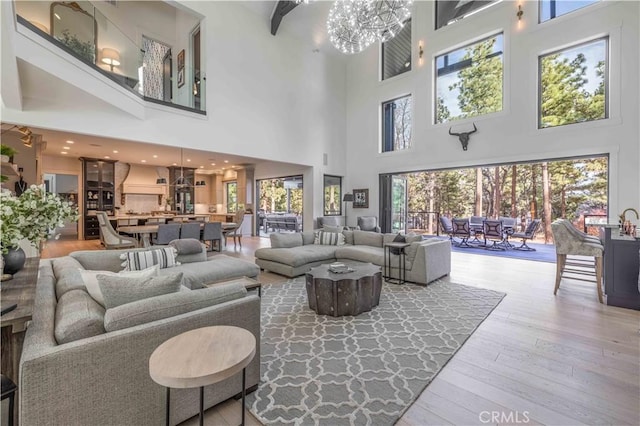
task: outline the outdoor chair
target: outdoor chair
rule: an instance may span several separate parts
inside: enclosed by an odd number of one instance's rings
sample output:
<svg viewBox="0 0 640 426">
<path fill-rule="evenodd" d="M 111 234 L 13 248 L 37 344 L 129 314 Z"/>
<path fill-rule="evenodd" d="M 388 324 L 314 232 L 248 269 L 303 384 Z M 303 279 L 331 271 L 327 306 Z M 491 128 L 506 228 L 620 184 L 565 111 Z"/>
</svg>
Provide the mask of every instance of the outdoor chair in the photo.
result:
<svg viewBox="0 0 640 426">
<path fill-rule="evenodd" d="M 471 216 L 469 220 L 469 224 L 471 232 L 474 238 L 470 243 L 482 243 L 478 237 L 478 236 L 483 234 L 483 223 L 486 218 L 481 216 Z"/>
<path fill-rule="evenodd" d="M 449 236 L 450 240 L 454 241 L 453 240 L 453 228 L 452 224 L 451 219 L 445 216 L 440 216 L 439 221 L 440 221 L 440 225 L 444 233 Z"/>
<path fill-rule="evenodd" d="M 201 222 L 191 222 L 189 223 L 182 223 L 180 230 L 180 239 L 188 239 L 186 238 L 200 240 L 201 232 Z"/>
<path fill-rule="evenodd" d="M 522 243 L 519 247 L 515 247 L 514 250 L 531 251 L 536 251 L 536 249 L 531 247 L 527 245 L 527 240 L 531 240 L 534 238 L 537 231 L 540 225 L 541 221 L 540 219 L 534 219 L 527 227 L 524 232 L 517 232 L 512 234 L 511 237 L 516 238 L 522 238 Z"/>
<path fill-rule="evenodd" d="M 174 240 L 180 238 L 180 229 L 183 224 L 177 223 L 169 223 L 167 224 L 162 224 L 158 225 L 158 231 L 155 238 L 153 240 L 153 245 L 165 245 Z"/>
<path fill-rule="evenodd" d="M 357 225 L 356 230 L 370 231 L 380 233 L 382 229 L 378 225 L 378 221 L 377 216 L 358 216 L 357 219 Z"/>
<path fill-rule="evenodd" d="M 202 241 L 206 242 L 210 242 L 210 248 L 213 252 L 214 242 L 217 247 L 217 251 L 220 252 L 222 249 L 222 237 L 223 239 L 222 230 L 222 226 L 221 222 L 209 222 L 205 223 L 203 232 Z"/>
<path fill-rule="evenodd" d="M 109 221 L 107 214 L 104 212 L 96 212 L 97 217 L 99 224 L 100 239 L 106 249 L 115 249 L 134 248 L 138 247 L 138 243 L 137 239 L 120 235 L 115 231 Z"/>
<path fill-rule="evenodd" d="M 505 248 L 515 248 L 509 241 L 510 236 L 515 232 L 517 224 L 516 218 L 508 217 L 499 217 L 498 220 L 502 221 L 503 226 L 504 238 L 504 242 Z"/>
<path fill-rule="evenodd" d="M 484 245 L 485 249 L 490 250 L 506 250 L 505 244 L 505 239 L 503 225 L 502 221 L 498 220 L 485 220 L 483 223 Z M 491 241 L 493 244 L 490 246 L 487 245 L 487 240 Z"/>
<path fill-rule="evenodd" d="M 554 291 L 554 295 L 556 295 L 563 277 L 596 283 L 598 298 L 600 303 L 603 303 L 602 279 L 603 265 L 603 257 L 604 249 L 603 245 L 593 240 L 596 237 L 590 237 L 576 229 L 567 219 L 558 219 L 551 224 L 552 231 L 556 250 L 556 278 Z M 583 256 L 592 257 L 593 259 L 584 259 Z"/>
<path fill-rule="evenodd" d="M 468 219 L 453 218 L 452 223 L 452 237 L 457 237 L 461 239 L 460 243 L 455 243 L 456 246 L 462 248 L 468 248 L 472 247 L 469 243 L 469 239 L 471 236 L 471 232 L 469 223 Z"/>
</svg>

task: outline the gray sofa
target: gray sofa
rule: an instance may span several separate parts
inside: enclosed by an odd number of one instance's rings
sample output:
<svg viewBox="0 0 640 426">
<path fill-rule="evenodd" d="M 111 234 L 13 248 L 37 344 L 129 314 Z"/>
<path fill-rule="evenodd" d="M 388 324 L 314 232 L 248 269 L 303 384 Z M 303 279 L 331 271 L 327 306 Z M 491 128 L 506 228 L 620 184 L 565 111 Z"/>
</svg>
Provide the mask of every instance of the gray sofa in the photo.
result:
<svg viewBox="0 0 640 426">
<path fill-rule="evenodd" d="M 247 368 L 247 388 L 255 386 L 259 383 L 260 337 L 260 299 L 254 292 L 248 293 L 240 283 L 201 288 L 202 284 L 214 280 L 244 276 L 256 277 L 260 269 L 250 262 L 221 255 L 206 261 L 188 262 L 190 257 L 178 256 L 183 265 L 162 269 L 160 273 L 184 272 L 184 280 L 180 291 L 133 302 L 104 311 L 100 305 L 94 306 L 83 284 L 77 282 L 78 266 L 85 269 L 117 271 L 121 269 L 119 255 L 123 250 L 76 252 L 61 258 L 41 260 L 32 321 L 26 333 L 20 365 L 19 394 L 19 415 L 21 425 L 153 425 L 164 424 L 165 408 L 165 389 L 151 380 L 148 370 L 148 360 L 155 348 L 168 339 L 183 332 L 200 327 L 216 325 L 234 325 L 251 331 L 257 339 L 256 356 Z M 59 325 L 71 317 L 80 315 L 88 310 L 94 318 L 104 319 L 104 332 L 61 344 L 56 339 L 60 334 Z M 199 389 L 176 389 L 171 391 L 171 424 L 177 424 L 199 413 Z M 241 392 L 241 373 L 217 384 L 205 388 L 205 408 L 211 407 Z M 70 294 L 80 298 L 82 304 L 64 306 Z"/>
<path fill-rule="evenodd" d="M 384 266 L 384 257 L 383 244 L 394 241 L 396 234 L 382 234 L 373 232 L 354 230 L 356 231 L 341 231 L 345 238 L 345 245 L 326 245 L 314 244 L 315 234 L 312 230 L 294 234 L 271 234 L 271 248 L 259 248 L 255 253 L 256 263 L 260 268 L 290 277 L 302 275 L 313 267 L 337 261 L 346 261 L 350 260 L 373 263 L 380 266 Z M 425 284 L 451 273 L 451 246 L 449 240 L 431 239 L 423 240 L 421 236 L 407 236 L 410 246 L 405 248 L 406 258 L 406 281 Z M 398 278 L 399 255 L 391 254 L 391 277 Z"/>
</svg>

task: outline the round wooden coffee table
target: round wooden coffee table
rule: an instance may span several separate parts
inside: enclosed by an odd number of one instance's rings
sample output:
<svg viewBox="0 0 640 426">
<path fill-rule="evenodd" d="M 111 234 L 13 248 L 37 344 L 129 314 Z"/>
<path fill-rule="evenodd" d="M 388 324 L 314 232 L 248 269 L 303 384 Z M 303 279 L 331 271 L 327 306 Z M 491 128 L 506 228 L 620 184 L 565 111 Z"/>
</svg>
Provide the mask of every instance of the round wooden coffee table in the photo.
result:
<svg viewBox="0 0 640 426">
<path fill-rule="evenodd" d="M 345 262 L 354 271 L 346 273 L 334 273 L 329 270 L 329 265 L 321 265 L 312 269 L 306 273 L 306 285 L 309 307 L 319 314 L 335 316 L 357 315 L 363 312 L 369 311 L 379 304 L 382 282 L 381 268 L 370 263 L 352 262 Z"/>
<path fill-rule="evenodd" d="M 245 395 L 246 367 L 254 357 L 256 350 L 256 340 L 253 334 L 247 330 L 232 326 L 211 326 L 187 331 L 164 342 L 153 352 L 149 360 L 149 370 L 151 378 L 157 383 L 167 388 L 166 395 L 166 424 L 169 425 L 170 417 L 170 388 L 187 388 L 200 387 L 200 425 L 203 425 L 204 405 L 204 386 L 217 383 L 242 371 L 242 426 L 245 421 Z"/>
</svg>

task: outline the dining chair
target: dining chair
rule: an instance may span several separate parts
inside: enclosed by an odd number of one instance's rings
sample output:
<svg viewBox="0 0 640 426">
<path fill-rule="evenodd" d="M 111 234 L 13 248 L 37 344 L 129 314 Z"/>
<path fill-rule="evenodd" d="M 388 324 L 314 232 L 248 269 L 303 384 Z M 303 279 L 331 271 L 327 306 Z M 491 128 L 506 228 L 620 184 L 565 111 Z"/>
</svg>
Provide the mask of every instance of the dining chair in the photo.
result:
<svg viewBox="0 0 640 426">
<path fill-rule="evenodd" d="M 148 218 L 145 223 L 146 225 L 165 224 L 166 222 L 166 218 L 165 218 L 151 217 L 153 218 Z"/>
<path fill-rule="evenodd" d="M 527 245 L 527 240 L 531 240 L 534 238 L 537 231 L 541 223 L 541 219 L 534 219 L 528 225 L 524 232 L 517 232 L 512 234 L 511 237 L 516 238 L 522 238 L 522 243 L 519 247 L 515 247 L 514 250 L 529 251 L 536 251 L 536 249 L 531 247 Z"/>
<path fill-rule="evenodd" d="M 222 249 L 222 237 L 223 239 L 222 230 L 222 226 L 221 222 L 209 222 L 205 223 L 203 232 L 202 241 L 206 243 L 206 242 L 210 242 L 210 247 L 212 251 L 214 247 L 214 242 L 217 247 L 217 251 L 220 252 Z"/>
<path fill-rule="evenodd" d="M 192 238 L 193 239 L 200 240 L 201 228 L 201 222 L 191 222 L 189 223 L 182 223 L 180 230 L 180 239 Z"/>
<path fill-rule="evenodd" d="M 96 212 L 96 214 L 99 224 L 100 239 L 106 249 L 115 249 L 134 248 L 138 247 L 138 241 L 134 238 L 121 235 L 116 232 L 109 221 L 107 214 L 104 212 Z"/>
<path fill-rule="evenodd" d="M 462 248 L 468 248 L 472 247 L 469 243 L 469 239 L 471 235 L 469 220 L 465 218 L 452 218 L 452 237 L 457 237 L 461 239 L 460 243 L 455 243 L 456 246 Z"/>
<path fill-rule="evenodd" d="M 117 229 L 123 226 L 137 226 L 138 224 L 138 219 L 124 218 L 119 218 L 116 222 L 116 231 L 120 234 L 135 238 L 139 241 L 139 237 L 136 233 L 131 233 L 121 232 Z"/>
<path fill-rule="evenodd" d="M 234 249 L 236 246 L 236 238 L 242 248 L 241 237 L 242 237 L 241 230 L 242 223 L 244 219 L 245 215 L 245 211 L 238 211 L 235 215 L 234 219 L 235 227 L 225 229 L 223 233 L 225 241 L 225 247 L 227 244 L 227 237 L 233 237 L 234 243 Z"/>
<path fill-rule="evenodd" d="M 502 220 L 485 220 L 483 223 L 484 245 L 485 249 L 490 250 L 500 250 L 504 251 L 506 248 L 504 244 L 505 240 L 503 224 Z M 487 240 L 494 242 L 491 246 L 487 246 Z"/>
<path fill-rule="evenodd" d="M 591 237 L 575 228 L 571 222 L 565 219 L 558 219 L 551 224 L 552 231 L 556 253 L 556 279 L 554 291 L 554 295 L 556 295 L 563 277 L 582 281 L 595 282 L 597 291 L 599 302 L 603 303 L 602 281 L 604 248 L 602 244 L 595 241 L 595 237 Z M 594 258 L 592 259 L 585 259 L 584 257 Z"/>
<path fill-rule="evenodd" d="M 155 238 L 153 240 L 153 245 L 165 245 L 174 240 L 180 238 L 180 229 L 182 225 L 181 223 L 169 223 L 167 224 L 162 224 L 158 225 L 158 231 Z"/>
</svg>

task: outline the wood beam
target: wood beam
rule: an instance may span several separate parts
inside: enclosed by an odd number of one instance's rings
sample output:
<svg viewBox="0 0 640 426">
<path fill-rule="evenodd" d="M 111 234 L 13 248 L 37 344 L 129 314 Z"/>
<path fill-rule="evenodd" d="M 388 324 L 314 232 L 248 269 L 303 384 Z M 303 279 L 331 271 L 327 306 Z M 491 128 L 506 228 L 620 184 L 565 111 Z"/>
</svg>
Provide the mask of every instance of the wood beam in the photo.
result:
<svg viewBox="0 0 640 426">
<path fill-rule="evenodd" d="M 293 10 L 293 9 L 299 5 L 294 1 L 283 0 L 279 0 L 272 16 L 271 23 L 271 34 L 275 36 L 283 17 Z"/>
</svg>

